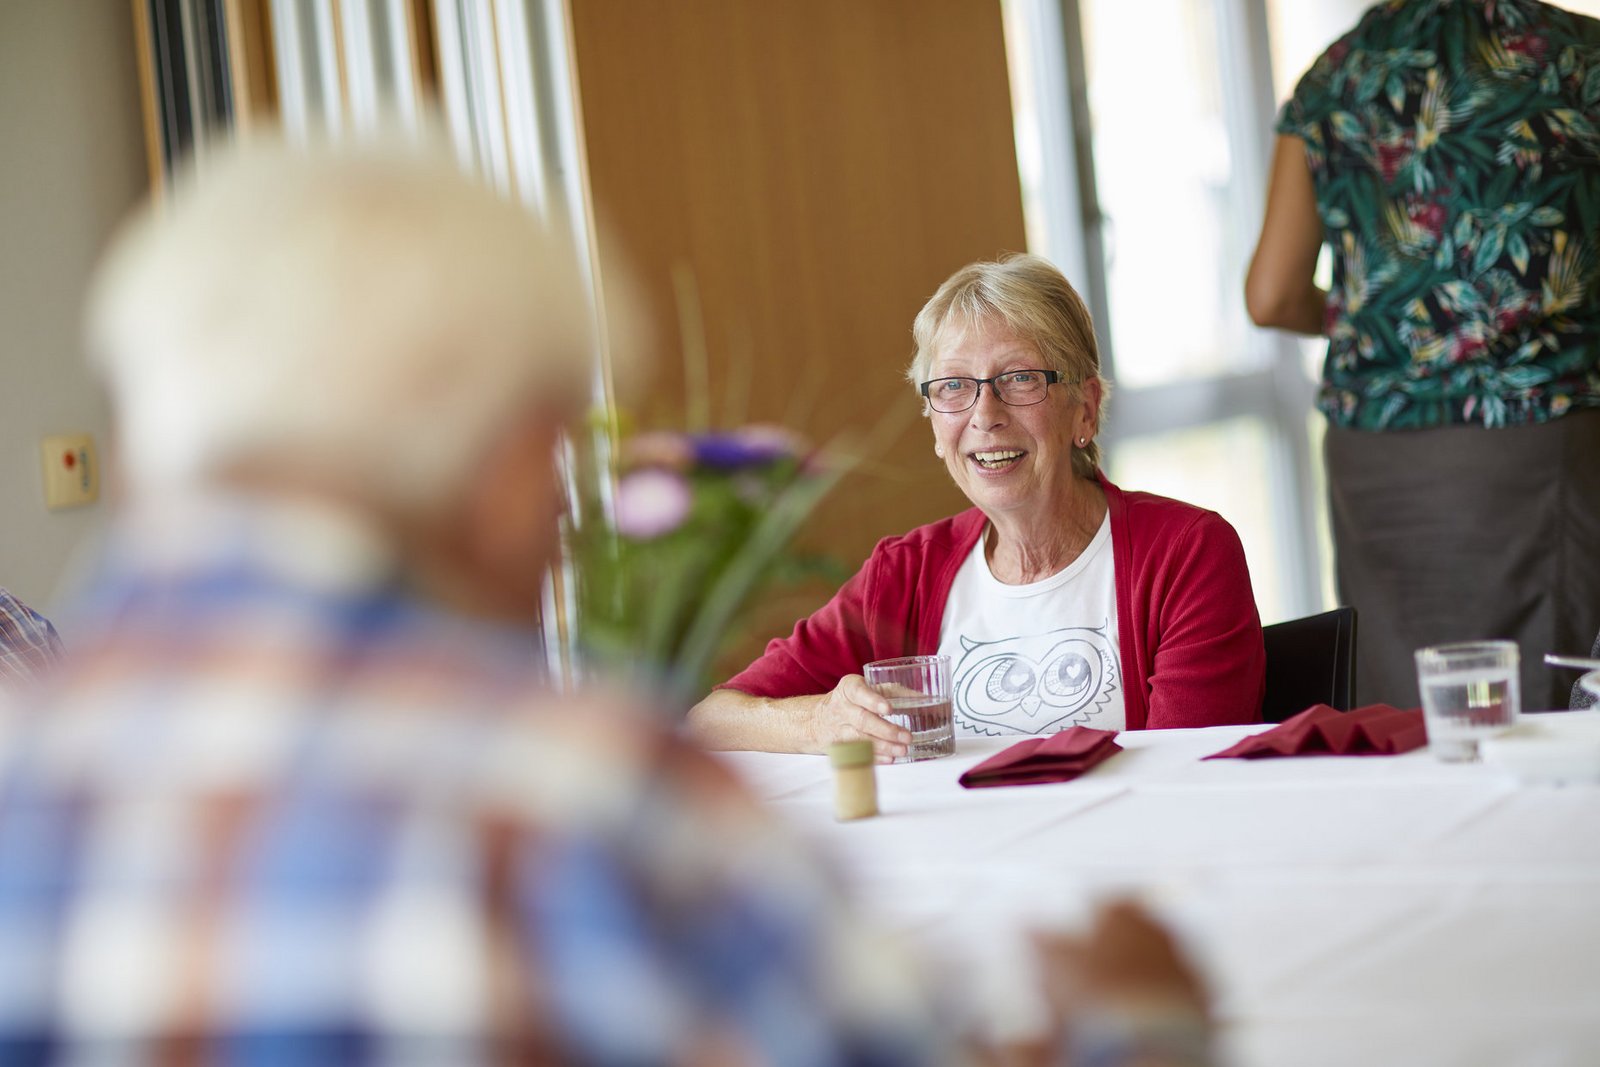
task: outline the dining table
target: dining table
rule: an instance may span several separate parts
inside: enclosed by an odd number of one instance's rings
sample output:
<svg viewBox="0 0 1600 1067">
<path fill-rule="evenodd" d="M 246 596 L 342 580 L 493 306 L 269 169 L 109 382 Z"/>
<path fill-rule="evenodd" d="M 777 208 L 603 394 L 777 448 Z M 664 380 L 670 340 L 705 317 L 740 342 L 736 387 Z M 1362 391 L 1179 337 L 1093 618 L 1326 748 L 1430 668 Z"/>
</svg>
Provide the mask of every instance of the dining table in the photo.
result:
<svg viewBox="0 0 1600 1067">
<path fill-rule="evenodd" d="M 1037 930 L 1081 931 L 1097 905 L 1118 896 L 1140 901 L 1168 927 L 1208 983 L 1222 1062 L 1253 1067 L 1600 1064 L 1600 784 L 1528 784 L 1491 762 L 1443 763 L 1423 748 L 1403 754 L 1204 759 L 1269 725 L 1126 731 L 1116 738 L 1123 750 L 1073 781 L 966 789 L 960 773 L 1020 739 L 958 735 L 953 756 L 876 767 L 879 815 L 844 822 L 834 818 L 834 772 L 825 756 L 744 752 L 719 755 L 843 882 L 855 908 L 928 959 L 970 1027 L 996 1040 L 1038 1036 L 1047 1024 L 1032 943 Z"/>
</svg>

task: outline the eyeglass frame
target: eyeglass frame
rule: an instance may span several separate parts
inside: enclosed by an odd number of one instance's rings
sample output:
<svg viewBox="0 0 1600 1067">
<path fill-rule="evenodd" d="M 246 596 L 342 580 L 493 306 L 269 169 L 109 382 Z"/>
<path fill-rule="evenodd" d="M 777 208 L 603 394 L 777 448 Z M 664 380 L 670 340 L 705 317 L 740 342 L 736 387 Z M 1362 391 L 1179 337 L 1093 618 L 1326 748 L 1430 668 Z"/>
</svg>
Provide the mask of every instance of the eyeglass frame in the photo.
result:
<svg viewBox="0 0 1600 1067">
<path fill-rule="evenodd" d="M 1041 368 L 1019 368 L 986 378 L 978 378 L 967 376 L 949 376 L 927 380 L 919 384 L 919 393 L 928 403 L 931 410 L 943 414 L 956 414 L 971 410 L 981 398 L 982 386 L 989 385 L 993 396 L 1005 405 L 1014 407 L 1033 406 L 1044 402 L 1048 394 L 1048 386 L 1054 384 L 1077 384 L 1073 382 L 1064 382 L 1059 371 Z M 1037 400 L 1014 403 L 1005 398 L 995 384 L 997 380 L 1017 373 L 1030 373 L 1043 375 L 1045 387 Z M 950 410 L 939 409 L 933 405 L 929 390 L 937 382 L 960 380 L 974 383 L 973 401 L 962 408 Z"/>
</svg>

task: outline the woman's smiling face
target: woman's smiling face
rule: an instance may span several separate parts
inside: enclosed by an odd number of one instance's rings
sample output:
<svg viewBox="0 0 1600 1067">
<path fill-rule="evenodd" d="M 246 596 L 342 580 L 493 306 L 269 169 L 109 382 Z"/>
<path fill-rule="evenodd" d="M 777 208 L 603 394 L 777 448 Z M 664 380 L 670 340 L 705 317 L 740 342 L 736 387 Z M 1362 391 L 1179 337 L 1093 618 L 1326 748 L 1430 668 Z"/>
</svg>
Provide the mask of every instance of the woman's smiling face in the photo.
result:
<svg viewBox="0 0 1600 1067">
<path fill-rule="evenodd" d="M 937 448 L 956 484 L 974 504 L 990 516 L 1015 509 L 1038 508 L 1054 510 L 1063 506 L 1073 482 L 1072 457 L 1075 438 L 1094 435 L 1094 407 L 1080 386 L 1064 383 L 1048 386 L 1043 402 L 1025 406 L 1009 406 L 996 397 L 992 384 L 982 386 L 977 403 L 966 411 L 953 413 L 929 411 Z M 1004 324 L 986 320 L 949 333 L 930 364 L 929 378 L 960 376 L 983 379 L 1017 370 L 1048 369 L 1050 365 L 1032 344 L 1015 336 Z"/>
</svg>

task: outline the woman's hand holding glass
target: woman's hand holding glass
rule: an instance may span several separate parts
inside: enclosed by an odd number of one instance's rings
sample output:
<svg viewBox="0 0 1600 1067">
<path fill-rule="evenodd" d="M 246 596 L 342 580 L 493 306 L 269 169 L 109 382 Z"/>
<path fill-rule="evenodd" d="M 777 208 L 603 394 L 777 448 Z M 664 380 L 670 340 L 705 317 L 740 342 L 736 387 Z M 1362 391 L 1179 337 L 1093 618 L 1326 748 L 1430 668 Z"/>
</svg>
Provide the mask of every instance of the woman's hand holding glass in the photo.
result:
<svg viewBox="0 0 1600 1067">
<path fill-rule="evenodd" d="M 830 744 L 839 741 L 865 739 L 872 741 L 877 763 L 888 763 L 907 752 L 912 739 L 908 730 L 886 720 L 891 708 L 890 701 L 872 688 L 860 673 L 843 676 L 831 691 L 818 697 L 811 705 L 802 728 L 810 742 L 808 750 L 823 753 Z"/>
</svg>

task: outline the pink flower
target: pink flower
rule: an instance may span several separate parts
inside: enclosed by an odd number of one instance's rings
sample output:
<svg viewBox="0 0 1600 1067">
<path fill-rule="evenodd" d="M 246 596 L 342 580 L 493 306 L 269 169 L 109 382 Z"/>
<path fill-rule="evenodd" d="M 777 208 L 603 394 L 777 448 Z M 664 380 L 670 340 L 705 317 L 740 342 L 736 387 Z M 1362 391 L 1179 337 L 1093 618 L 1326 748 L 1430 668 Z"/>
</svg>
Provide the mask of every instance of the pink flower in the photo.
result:
<svg viewBox="0 0 1600 1067">
<path fill-rule="evenodd" d="M 692 440 L 681 433 L 661 432 L 646 432 L 627 438 L 622 445 L 622 466 L 627 469 L 646 467 L 661 467 L 677 470 L 688 470 L 695 460 L 695 449 Z"/>
<path fill-rule="evenodd" d="M 786 427 L 772 423 L 752 423 L 735 432 L 736 436 L 751 446 L 766 448 L 778 454 L 797 455 L 801 454 L 807 449 L 807 443 L 803 437 Z"/>
<path fill-rule="evenodd" d="M 842 468 L 846 468 L 850 465 L 846 457 L 823 448 L 804 453 L 800 462 L 800 473 L 806 477 L 818 477 L 827 475 Z"/>
<path fill-rule="evenodd" d="M 622 536 L 635 540 L 650 540 L 677 529 L 689 515 L 692 503 L 692 492 L 688 481 L 677 471 L 656 467 L 647 467 L 622 476 L 618 484 L 615 505 L 616 529 Z"/>
</svg>

